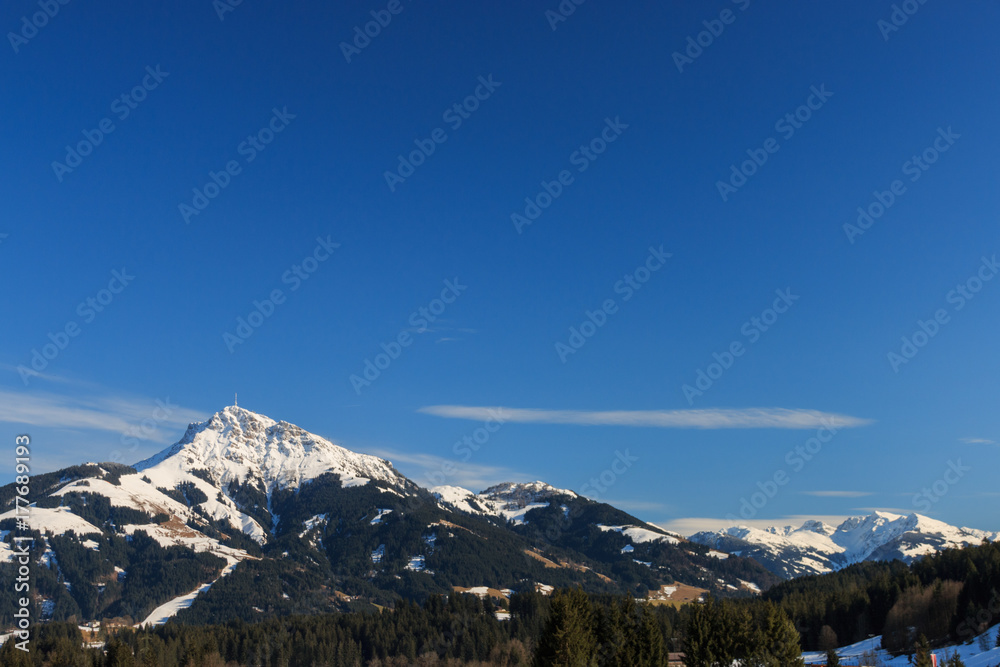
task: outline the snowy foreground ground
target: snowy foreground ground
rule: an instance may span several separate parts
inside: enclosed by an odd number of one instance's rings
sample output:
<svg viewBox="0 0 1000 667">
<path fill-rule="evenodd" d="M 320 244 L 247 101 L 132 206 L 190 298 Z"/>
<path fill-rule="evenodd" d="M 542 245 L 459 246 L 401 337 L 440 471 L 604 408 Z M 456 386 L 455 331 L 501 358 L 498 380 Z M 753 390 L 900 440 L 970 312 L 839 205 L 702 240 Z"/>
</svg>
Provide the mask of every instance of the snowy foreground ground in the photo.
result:
<svg viewBox="0 0 1000 667">
<path fill-rule="evenodd" d="M 993 648 L 983 653 L 979 647 L 979 637 L 969 643 L 933 651 L 938 657 L 938 664 L 943 665 L 946 658 L 957 652 L 967 667 L 1000 667 L 1000 648 Z M 845 666 L 861 665 L 861 655 L 881 645 L 881 636 L 838 649 L 841 664 Z M 883 667 L 911 667 L 906 655 L 894 658 L 882 649 L 877 649 L 879 664 Z M 803 653 L 806 664 L 826 664 L 825 653 L 817 652 Z M 997 635 L 1000 625 L 995 625 L 984 633 L 990 647 L 995 646 Z"/>
</svg>

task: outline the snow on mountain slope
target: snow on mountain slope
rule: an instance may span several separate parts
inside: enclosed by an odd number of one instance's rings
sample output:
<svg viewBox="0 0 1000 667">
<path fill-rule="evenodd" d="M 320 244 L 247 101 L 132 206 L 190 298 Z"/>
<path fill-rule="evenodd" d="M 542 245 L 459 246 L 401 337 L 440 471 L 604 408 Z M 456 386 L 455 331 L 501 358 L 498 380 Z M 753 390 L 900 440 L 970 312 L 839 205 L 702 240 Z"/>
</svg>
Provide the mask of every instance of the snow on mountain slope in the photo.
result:
<svg viewBox="0 0 1000 667">
<path fill-rule="evenodd" d="M 0 515 L 0 521 L 11 518 L 24 517 L 31 528 L 43 532 L 50 531 L 56 534 L 61 534 L 72 530 L 78 535 L 93 533 L 101 534 L 102 530 L 71 512 L 67 507 L 41 508 L 32 506 L 27 516 L 25 517 L 23 507 L 19 515 L 14 509 Z M 12 552 L 4 550 L 0 554 L 12 559 Z"/>
<path fill-rule="evenodd" d="M 612 531 L 617 532 L 625 536 L 633 543 L 640 543 L 656 541 L 663 541 L 673 544 L 679 544 L 681 541 L 680 537 L 673 534 L 668 534 L 660 528 L 656 531 L 645 528 L 634 526 L 607 526 L 598 524 L 597 527 L 603 531 Z"/>
<path fill-rule="evenodd" d="M 525 483 L 505 482 L 491 487 L 478 494 L 458 486 L 435 486 L 430 490 L 440 501 L 465 512 L 503 518 L 519 526 L 529 522 L 524 516 L 533 509 L 547 507 L 550 498 L 561 496 L 580 498 L 577 494 L 566 489 L 559 489 L 544 482 L 531 482 Z M 670 544 L 679 544 L 684 540 L 683 536 L 665 530 L 650 523 L 641 525 L 612 526 L 596 525 L 603 531 L 612 531 L 622 534 L 634 544 L 641 544 L 645 542 L 666 542 Z M 569 517 L 569 510 L 563 505 L 563 512 Z"/>
<path fill-rule="evenodd" d="M 432 488 L 431 492 L 441 501 L 468 513 L 500 517 L 517 525 L 524 525 L 527 521 L 525 515 L 533 509 L 547 507 L 549 498 L 565 496 L 575 499 L 580 497 L 571 490 L 560 489 L 536 480 L 531 483 L 517 483 L 507 482 L 496 485 L 476 494 L 464 488 L 453 486 L 440 486 Z M 596 524 L 600 530 L 618 532 L 635 544 L 660 541 L 677 545 L 685 539 L 681 535 L 667 531 L 652 524 L 608 526 Z M 569 515 L 568 509 L 563 505 L 564 512 Z"/>
<path fill-rule="evenodd" d="M 69 510 L 68 494 L 92 494 L 106 497 L 111 506 L 142 511 L 151 517 L 164 513 L 170 518 L 166 523 L 121 527 L 128 532 L 135 529 L 144 529 L 164 544 L 198 544 L 208 537 L 184 524 L 206 524 L 201 514 L 241 531 L 263 545 L 278 518 L 272 515 L 267 526 L 248 514 L 267 502 L 267 513 L 255 512 L 258 518 L 270 515 L 271 495 L 277 489 L 297 488 L 326 473 L 335 473 L 345 487 L 365 485 L 373 481 L 401 495 L 412 493 L 415 486 L 395 470 L 389 462 L 377 457 L 353 452 L 286 422 L 277 422 L 269 418 L 232 405 L 211 416 L 206 422 L 191 424 L 181 441 L 134 466 L 139 473 L 109 472 L 110 467 L 91 464 L 99 475 L 68 481 L 50 495 L 62 498 L 63 507 L 32 509 L 29 522 L 34 528 L 59 534 L 72 530 L 79 534 L 103 532 L 98 528 Z M 253 488 L 261 505 L 257 505 L 244 493 L 245 513 L 230 484 Z M 10 559 L 9 549 L 0 547 L 0 559 Z M 191 493 L 197 499 L 182 503 L 184 493 Z M 0 518 L 15 517 L 13 509 Z"/>
<path fill-rule="evenodd" d="M 289 423 L 272 419 L 236 406 L 228 406 L 203 423 L 191 424 L 180 442 L 133 466 L 156 487 L 174 489 L 180 484 L 191 484 L 208 498 L 199 505 L 213 519 L 227 522 L 263 544 L 279 517 L 272 516 L 272 526 L 265 526 L 244 512 L 229 496 L 230 484 L 248 485 L 266 496 L 268 513 L 274 490 L 298 487 L 326 473 L 336 473 L 344 487 L 360 486 L 375 481 L 406 491 L 408 482 L 388 461 L 374 456 L 353 452 Z"/>
<path fill-rule="evenodd" d="M 134 627 L 140 627 L 148 625 L 155 627 L 165 623 L 180 611 L 191 606 L 198 595 L 206 591 L 220 579 L 231 573 L 240 560 L 226 558 L 230 561 L 217 578 L 211 582 L 201 585 L 193 591 L 187 594 L 179 596 L 159 606 L 150 613 L 145 620 Z"/>
<path fill-rule="evenodd" d="M 327 472 L 338 474 L 344 486 L 362 485 L 374 480 L 401 487 L 405 486 L 405 479 L 384 459 L 351 451 L 284 421 L 279 422 L 236 406 L 229 406 L 212 416 L 208 421 L 191 425 L 179 443 L 133 466 L 154 480 L 181 476 L 193 470 L 206 470 L 222 487 L 232 482 L 245 483 L 249 481 L 262 483 L 268 496 L 276 489 L 296 487 Z"/>
<path fill-rule="evenodd" d="M 534 509 L 548 506 L 547 498 L 558 496 L 579 497 L 573 491 L 556 488 L 542 482 L 537 481 L 529 483 L 517 483 L 507 482 L 496 485 L 476 494 L 464 488 L 453 486 L 439 486 L 429 489 L 440 501 L 467 513 L 499 517 L 519 525 L 526 523 L 525 514 Z"/>
<path fill-rule="evenodd" d="M 780 576 L 790 577 L 829 572 L 866 560 L 902 560 L 906 562 L 938 550 L 978 544 L 985 540 L 998 540 L 1000 534 L 953 526 L 918 514 L 900 515 L 884 512 L 875 512 L 867 516 L 849 518 L 835 528 L 817 521 L 808 521 L 800 527 L 770 527 L 765 529 L 737 526 L 714 532 L 702 532 L 690 537 L 692 541 L 726 552 L 754 558 Z"/>
<path fill-rule="evenodd" d="M 70 493 L 94 493 L 107 497 L 112 506 L 133 508 L 154 515 L 161 513 L 183 516 L 188 515 L 188 508 L 154 488 L 151 484 L 142 480 L 139 475 L 121 475 L 116 485 L 100 478 L 86 478 L 67 484 L 50 495 L 61 496 Z"/>
<path fill-rule="evenodd" d="M 566 495 L 576 499 L 577 494 L 570 490 L 560 489 L 540 481 L 528 483 L 520 483 L 506 482 L 489 487 L 478 495 L 496 500 L 516 500 L 524 498 L 529 498 L 533 500 L 538 500 L 558 495 Z"/>
</svg>

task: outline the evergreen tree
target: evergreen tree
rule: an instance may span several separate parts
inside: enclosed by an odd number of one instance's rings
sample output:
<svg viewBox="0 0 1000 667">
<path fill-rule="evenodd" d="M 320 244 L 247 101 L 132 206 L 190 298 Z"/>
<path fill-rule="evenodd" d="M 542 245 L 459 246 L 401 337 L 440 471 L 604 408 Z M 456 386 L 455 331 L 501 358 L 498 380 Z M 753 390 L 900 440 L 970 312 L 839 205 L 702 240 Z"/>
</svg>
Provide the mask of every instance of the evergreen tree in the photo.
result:
<svg viewBox="0 0 1000 667">
<path fill-rule="evenodd" d="M 553 597 L 550 617 L 540 641 L 535 663 L 539 667 L 588 667 L 596 664 L 597 645 L 593 620 L 594 615 L 590 600 L 580 588 L 557 592 Z"/>
<path fill-rule="evenodd" d="M 965 663 L 961 659 L 957 651 L 945 662 L 943 667 L 965 667 Z"/>
<path fill-rule="evenodd" d="M 839 656 L 835 648 L 831 648 L 827 650 L 826 663 L 827 667 L 840 667 Z"/>
<path fill-rule="evenodd" d="M 915 667 L 932 667 L 932 661 L 930 655 L 930 647 L 926 636 L 921 634 L 918 639 L 916 645 L 916 650 L 914 658 L 914 663 Z"/>
<path fill-rule="evenodd" d="M 29 653 L 16 648 L 15 643 L 19 640 L 12 636 L 0 647 L 0 663 L 6 667 L 32 667 L 33 663 Z"/>
<path fill-rule="evenodd" d="M 616 603 L 599 610 L 598 615 L 598 648 L 599 664 L 606 667 L 619 667 L 619 665 L 629 665 L 634 656 L 628 654 L 632 643 L 627 640 L 626 620 L 623 615 L 623 606 Z"/>
<path fill-rule="evenodd" d="M 687 667 L 710 667 L 717 662 L 715 652 L 715 636 L 712 625 L 712 617 L 714 613 L 714 601 L 710 598 L 703 604 L 696 604 L 691 606 L 691 613 L 687 627 L 687 634 L 684 649 L 685 655 L 684 662 Z"/>
<path fill-rule="evenodd" d="M 763 609 L 763 616 L 762 631 L 757 650 L 751 650 L 750 654 L 744 664 L 756 667 L 804 667 L 804 662 L 801 656 L 798 632 L 785 613 L 775 605 L 766 604 Z"/>
<path fill-rule="evenodd" d="M 117 638 L 113 638 L 106 644 L 106 654 L 104 663 L 106 667 L 135 667 L 135 662 L 133 654 L 130 647 Z"/>
<path fill-rule="evenodd" d="M 666 665 L 667 654 L 663 634 L 657 625 L 653 614 L 648 605 L 642 605 L 641 613 L 637 635 L 639 644 L 639 659 L 636 664 L 641 667 L 660 667 Z"/>
</svg>

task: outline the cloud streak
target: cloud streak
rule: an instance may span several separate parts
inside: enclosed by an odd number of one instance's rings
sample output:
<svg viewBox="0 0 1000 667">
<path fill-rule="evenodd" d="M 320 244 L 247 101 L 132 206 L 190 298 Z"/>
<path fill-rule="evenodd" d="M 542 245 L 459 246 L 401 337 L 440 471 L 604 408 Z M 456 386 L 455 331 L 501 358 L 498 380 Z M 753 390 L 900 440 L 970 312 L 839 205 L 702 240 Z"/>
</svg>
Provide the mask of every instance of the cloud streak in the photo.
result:
<svg viewBox="0 0 1000 667">
<path fill-rule="evenodd" d="M 802 494 L 806 495 L 818 497 L 843 498 L 858 498 L 873 495 L 873 492 L 855 491 L 806 491 Z"/>
<path fill-rule="evenodd" d="M 982 438 L 961 438 L 960 441 L 966 444 L 983 444 L 994 445 L 998 443 L 994 440 Z"/>
<path fill-rule="evenodd" d="M 868 419 L 811 410 L 776 408 L 713 409 L 677 410 L 609 411 L 552 410 L 486 406 L 433 405 L 419 408 L 418 412 L 445 418 L 485 421 L 499 417 L 505 422 L 556 424 L 587 426 L 619 426 L 688 429 L 737 429 L 758 428 L 813 429 L 825 426 L 839 428 L 859 427 L 873 422 Z"/>
<path fill-rule="evenodd" d="M 132 431 L 145 420 L 150 419 L 158 404 L 153 399 L 111 396 L 80 398 L 44 392 L 29 392 L 0 389 L 0 422 L 40 427 L 93 430 L 122 434 Z M 159 427 L 150 432 L 146 438 L 151 442 L 169 444 L 170 430 L 186 427 L 189 423 L 206 419 L 208 415 L 202 412 L 174 405 L 165 417 L 157 422 Z"/>
</svg>

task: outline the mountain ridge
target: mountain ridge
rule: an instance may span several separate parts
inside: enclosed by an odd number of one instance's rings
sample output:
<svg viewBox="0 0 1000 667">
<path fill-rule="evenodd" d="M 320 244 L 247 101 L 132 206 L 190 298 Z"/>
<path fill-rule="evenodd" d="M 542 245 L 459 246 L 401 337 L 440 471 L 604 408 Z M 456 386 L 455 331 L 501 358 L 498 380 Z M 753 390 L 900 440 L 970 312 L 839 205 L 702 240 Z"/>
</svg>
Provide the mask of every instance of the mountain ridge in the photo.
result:
<svg viewBox="0 0 1000 667">
<path fill-rule="evenodd" d="M 816 520 L 807 521 L 798 527 L 791 526 L 758 528 L 737 525 L 715 531 L 703 531 L 690 536 L 691 541 L 728 553 L 754 558 L 774 573 L 785 578 L 836 571 L 853 564 L 870 560 L 901 560 L 907 564 L 920 557 L 947 548 L 980 544 L 983 540 L 994 541 L 1000 539 L 1000 533 L 955 526 L 915 513 L 904 515 L 875 510 L 871 514 L 847 518 L 835 527 Z"/>
</svg>

